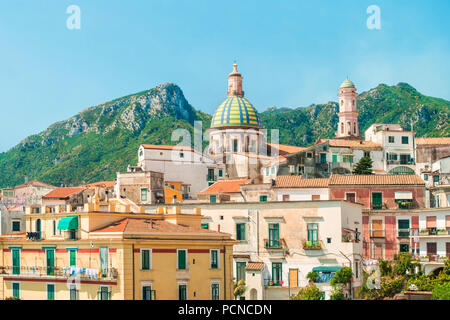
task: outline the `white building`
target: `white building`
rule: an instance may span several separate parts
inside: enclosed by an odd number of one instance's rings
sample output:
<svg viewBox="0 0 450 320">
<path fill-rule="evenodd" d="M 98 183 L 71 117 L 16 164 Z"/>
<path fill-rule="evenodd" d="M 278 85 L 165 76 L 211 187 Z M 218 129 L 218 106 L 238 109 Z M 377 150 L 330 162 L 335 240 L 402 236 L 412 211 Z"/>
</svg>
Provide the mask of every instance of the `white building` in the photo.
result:
<svg viewBox="0 0 450 320">
<path fill-rule="evenodd" d="M 419 227 L 418 238 L 420 242 L 420 260 L 426 274 L 433 272 L 437 274 L 443 267 L 445 258 L 450 256 L 450 208 L 435 208 L 424 210 L 419 216 Z"/>
<path fill-rule="evenodd" d="M 149 171 L 160 172 L 164 174 L 165 181 L 182 181 L 183 183 L 191 185 L 190 190 L 192 196 L 196 198 L 196 193 L 201 191 L 211 185 L 221 177 L 225 176 L 225 165 L 218 164 L 208 157 L 190 147 L 161 145 L 155 145 L 143 144 L 139 147 L 138 154 L 138 166 L 144 171 Z"/>
</svg>

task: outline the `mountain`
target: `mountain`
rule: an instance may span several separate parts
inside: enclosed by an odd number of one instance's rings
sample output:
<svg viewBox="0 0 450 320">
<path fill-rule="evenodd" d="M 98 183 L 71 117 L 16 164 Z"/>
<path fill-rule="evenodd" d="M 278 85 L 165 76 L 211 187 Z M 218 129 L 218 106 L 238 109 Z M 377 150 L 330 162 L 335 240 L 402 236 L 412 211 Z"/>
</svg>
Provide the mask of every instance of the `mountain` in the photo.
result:
<svg viewBox="0 0 450 320">
<path fill-rule="evenodd" d="M 93 181 L 114 179 L 116 171 L 125 171 L 129 163 L 133 166 L 137 161 L 137 150 L 140 144 L 144 143 L 163 144 L 172 144 L 171 139 L 172 130 L 178 128 L 184 128 L 193 133 L 193 121 L 199 120 L 209 127 L 210 116 L 196 110 L 186 100 L 181 89 L 174 84 L 164 83 L 150 90 L 141 92 L 88 108 L 68 120 L 55 123 L 39 134 L 30 136 L 9 151 L 0 155 L 0 186 L 11 186 L 23 183 L 25 175 L 32 179 L 38 179 L 56 185 L 76 185 Z"/>
<path fill-rule="evenodd" d="M 10 150 L 0 154 L 0 187 L 12 186 L 23 183 L 25 175 L 31 180 L 36 179 L 56 185 L 76 185 L 96 181 L 114 179 L 116 171 L 125 171 L 128 165 L 137 163 L 137 149 L 141 143 L 162 144 L 174 144 L 171 140 L 172 129 L 184 128 L 193 133 L 193 122 L 198 120 L 203 122 L 203 129 L 209 128 L 211 116 L 194 109 L 185 98 L 181 89 L 176 84 L 164 83 L 155 88 L 124 97 L 86 109 L 67 120 L 55 123 L 41 133 L 28 137 Z M 395 86 L 381 84 L 372 90 L 362 93 L 357 97 L 361 132 L 373 123 L 400 123 L 404 129 L 409 129 L 412 120 L 417 136 L 450 136 L 449 116 L 450 112 L 450 102 L 442 99 L 425 96 L 406 83 L 400 83 Z M 279 129 L 280 143 L 302 146 L 312 145 L 319 138 L 330 138 L 334 136 L 337 126 L 338 102 L 329 102 L 296 109 L 271 107 L 261 113 L 263 127 L 269 129 Z"/>
</svg>

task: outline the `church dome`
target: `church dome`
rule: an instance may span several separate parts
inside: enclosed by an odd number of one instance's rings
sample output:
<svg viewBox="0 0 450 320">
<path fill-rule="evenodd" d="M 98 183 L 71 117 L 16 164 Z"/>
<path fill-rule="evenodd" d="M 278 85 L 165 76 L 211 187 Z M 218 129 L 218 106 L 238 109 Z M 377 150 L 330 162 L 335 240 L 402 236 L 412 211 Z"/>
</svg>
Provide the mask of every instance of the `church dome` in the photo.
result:
<svg viewBox="0 0 450 320">
<path fill-rule="evenodd" d="M 214 114 L 212 118 L 211 124 L 211 128 L 224 127 L 232 126 L 233 127 L 250 127 L 261 128 L 261 123 L 260 118 L 257 111 L 249 101 L 243 97 L 235 96 L 230 96 L 218 107 Z"/>
<path fill-rule="evenodd" d="M 348 80 L 343 81 L 340 87 L 341 88 L 355 88 L 355 86 L 353 82 L 347 79 Z"/>
</svg>

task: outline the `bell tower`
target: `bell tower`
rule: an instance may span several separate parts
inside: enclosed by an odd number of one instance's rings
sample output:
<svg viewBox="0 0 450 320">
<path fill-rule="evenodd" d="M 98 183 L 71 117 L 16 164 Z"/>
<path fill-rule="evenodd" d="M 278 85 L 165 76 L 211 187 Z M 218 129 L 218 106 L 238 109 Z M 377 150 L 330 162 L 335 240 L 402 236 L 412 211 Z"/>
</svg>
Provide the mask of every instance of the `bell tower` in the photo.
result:
<svg viewBox="0 0 450 320">
<path fill-rule="evenodd" d="M 344 138 L 359 137 L 360 132 L 359 131 L 358 117 L 359 113 L 357 111 L 357 96 L 356 89 L 352 81 L 347 79 L 340 86 L 338 95 L 339 99 L 339 114 L 338 112 L 339 119 L 338 130 L 336 134 L 336 138 Z"/>
</svg>

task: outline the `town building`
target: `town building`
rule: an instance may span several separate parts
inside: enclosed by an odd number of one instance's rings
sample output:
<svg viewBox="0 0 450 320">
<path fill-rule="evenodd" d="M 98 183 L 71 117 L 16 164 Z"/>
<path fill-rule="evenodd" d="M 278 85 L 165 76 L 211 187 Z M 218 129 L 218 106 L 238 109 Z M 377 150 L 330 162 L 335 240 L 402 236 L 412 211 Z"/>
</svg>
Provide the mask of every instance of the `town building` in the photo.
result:
<svg viewBox="0 0 450 320">
<path fill-rule="evenodd" d="M 450 208 L 433 208 L 420 211 L 418 224 L 412 233 L 412 240 L 421 245 L 416 255 L 418 257 L 425 274 L 433 273 L 437 275 L 443 269 L 444 265 L 445 259 L 450 258 Z"/>
<path fill-rule="evenodd" d="M 127 172 L 118 172 L 116 175 L 116 182 L 114 188 L 114 193 L 118 199 L 121 199 L 129 201 L 134 204 L 154 204 L 159 203 L 163 204 L 165 202 L 164 193 L 164 173 L 152 171 L 143 171 L 139 168 L 135 170 Z"/>
<path fill-rule="evenodd" d="M 247 289 L 244 298 L 254 300 L 267 300 L 288 299 L 308 283 L 307 274 L 312 271 L 318 272 L 317 286 L 325 293 L 324 298 L 329 299 L 331 291 L 330 280 L 338 270 L 346 266 L 351 267 L 354 273 L 352 295 L 361 284 L 361 263 L 363 259 L 363 247 L 359 234 L 362 227 L 361 205 L 345 201 L 323 201 L 257 202 L 213 203 L 182 204 L 182 210 L 188 212 L 200 207 L 202 214 L 202 228 L 228 233 L 238 241 L 233 250 L 233 262 L 234 281 L 246 280 Z M 148 212 L 157 210 L 157 206 L 146 206 Z"/>
<path fill-rule="evenodd" d="M 195 209 L 189 215 L 181 211 L 179 207 L 159 207 L 153 214 L 146 213 L 142 206 L 137 213 L 132 212 L 129 205 L 125 205 L 114 199 L 107 202 L 94 202 L 85 204 L 84 208 L 75 212 L 50 212 L 45 208 L 40 213 L 36 213 L 28 207 L 26 213 L 26 234 L 0 236 L 0 299 L 13 297 L 25 300 L 169 300 L 214 300 L 232 299 L 233 290 L 232 273 L 232 258 L 234 242 L 228 234 L 201 228 L 201 210 Z M 38 219 L 43 231 L 41 238 L 35 236 Z"/>
</svg>

